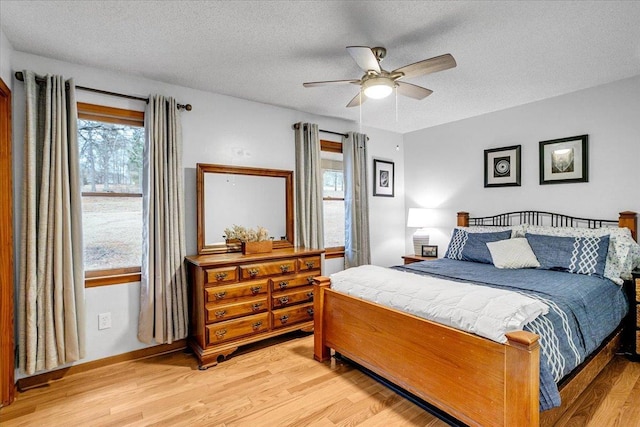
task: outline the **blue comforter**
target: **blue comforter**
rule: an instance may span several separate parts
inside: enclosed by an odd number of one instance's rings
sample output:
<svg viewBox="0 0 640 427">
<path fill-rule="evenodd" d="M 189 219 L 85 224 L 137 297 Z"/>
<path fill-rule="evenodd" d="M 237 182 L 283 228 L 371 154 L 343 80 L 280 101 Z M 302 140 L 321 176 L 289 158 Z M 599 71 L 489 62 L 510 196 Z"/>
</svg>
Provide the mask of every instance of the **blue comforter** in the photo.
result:
<svg viewBox="0 0 640 427">
<path fill-rule="evenodd" d="M 549 313 L 539 317 L 523 328 L 540 336 L 541 359 L 540 376 L 540 409 L 545 410 L 561 405 L 557 384 L 561 379 L 577 366 L 613 332 L 627 313 L 628 305 L 622 288 L 609 280 L 596 277 L 556 271 L 533 269 L 498 269 L 492 265 L 447 259 L 440 259 L 393 267 L 400 270 L 511 290 L 541 300 L 550 307 Z"/>
</svg>

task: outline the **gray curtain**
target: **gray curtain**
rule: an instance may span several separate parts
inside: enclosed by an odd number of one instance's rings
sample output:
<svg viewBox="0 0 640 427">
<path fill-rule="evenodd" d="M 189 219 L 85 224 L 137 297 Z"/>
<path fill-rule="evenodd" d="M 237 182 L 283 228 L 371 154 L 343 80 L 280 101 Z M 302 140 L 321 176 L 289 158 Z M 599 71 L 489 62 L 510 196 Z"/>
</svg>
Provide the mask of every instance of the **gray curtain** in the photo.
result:
<svg viewBox="0 0 640 427">
<path fill-rule="evenodd" d="M 320 155 L 320 143 L 318 127 L 316 124 L 304 123 L 298 123 L 295 132 L 295 155 L 296 159 L 295 182 L 295 209 L 296 213 L 295 246 L 317 249 L 324 249 L 322 174 Z"/>
<path fill-rule="evenodd" d="M 349 132 L 346 137 L 342 137 L 343 151 L 345 197 L 345 268 L 369 264 L 370 259 L 369 220 L 367 180 L 367 151 L 366 142 L 369 138 L 365 135 L 353 132 Z"/>
<path fill-rule="evenodd" d="M 184 208 L 181 125 L 175 99 L 153 94 L 150 98 L 145 114 L 145 125 L 146 141 L 144 153 L 143 190 L 143 251 L 140 308 L 138 327 L 138 340 L 147 343 L 169 343 L 187 337 L 188 329 L 187 287 L 185 269 L 183 261 L 186 254 L 184 230 L 185 213 Z"/>
<path fill-rule="evenodd" d="M 45 75 L 43 83 L 37 83 L 34 72 L 24 71 L 26 105 L 21 223 L 20 274 L 18 320 L 19 366 L 27 376 L 44 369 L 50 369 L 83 358 L 85 354 L 85 315 L 81 195 L 77 135 L 77 109 L 75 97 L 75 86 L 72 80 L 65 82 L 62 76 Z"/>
</svg>

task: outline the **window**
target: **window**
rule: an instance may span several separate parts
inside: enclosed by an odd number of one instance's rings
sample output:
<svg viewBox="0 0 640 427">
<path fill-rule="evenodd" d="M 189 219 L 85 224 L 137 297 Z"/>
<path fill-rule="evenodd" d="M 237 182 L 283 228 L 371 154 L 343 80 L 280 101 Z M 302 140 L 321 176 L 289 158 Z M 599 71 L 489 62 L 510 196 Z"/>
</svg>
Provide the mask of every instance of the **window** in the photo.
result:
<svg viewBox="0 0 640 427">
<path fill-rule="evenodd" d="M 78 136 L 82 193 L 84 251 L 85 263 L 85 287 L 139 281 L 142 255 L 142 177 L 144 134 L 144 113 L 89 104 L 78 103 Z"/>
<path fill-rule="evenodd" d="M 323 205 L 324 227 L 324 240 L 327 258 L 344 257 L 345 226 L 344 185 L 342 143 L 321 140 L 321 163 L 323 178 Z"/>
</svg>

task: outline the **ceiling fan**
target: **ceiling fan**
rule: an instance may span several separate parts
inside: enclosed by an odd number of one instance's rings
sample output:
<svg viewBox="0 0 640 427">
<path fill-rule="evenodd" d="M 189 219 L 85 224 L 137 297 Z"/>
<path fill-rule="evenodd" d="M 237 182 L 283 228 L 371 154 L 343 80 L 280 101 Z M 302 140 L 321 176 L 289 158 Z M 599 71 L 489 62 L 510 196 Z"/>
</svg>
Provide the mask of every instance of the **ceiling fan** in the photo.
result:
<svg viewBox="0 0 640 427">
<path fill-rule="evenodd" d="M 358 106 L 368 98 L 377 99 L 389 96 L 395 87 L 399 94 L 420 100 L 428 96 L 433 92 L 429 89 L 406 82 L 402 80 L 448 69 L 456 66 L 456 62 L 451 54 L 447 54 L 420 61 L 412 64 L 401 67 L 389 72 L 381 68 L 380 63 L 386 56 L 386 49 L 382 47 L 350 46 L 346 49 L 358 65 L 365 73 L 360 79 L 311 82 L 303 83 L 303 87 L 312 87 L 339 84 L 352 84 L 361 86 L 362 93 L 358 93 L 347 105 L 347 107 Z"/>
</svg>

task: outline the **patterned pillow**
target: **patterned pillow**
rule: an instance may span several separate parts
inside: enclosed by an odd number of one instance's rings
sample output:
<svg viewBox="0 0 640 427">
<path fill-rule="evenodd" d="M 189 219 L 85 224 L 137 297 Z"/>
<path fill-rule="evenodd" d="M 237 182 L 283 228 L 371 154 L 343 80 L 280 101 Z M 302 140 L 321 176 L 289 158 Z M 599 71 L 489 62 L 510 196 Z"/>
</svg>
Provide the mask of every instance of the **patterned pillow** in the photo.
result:
<svg viewBox="0 0 640 427">
<path fill-rule="evenodd" d="M 491 254 L 494 266 L 498 268 L 505 269 L 534 268 L 541 267 L 526 238 L 512 238 L 510 239 L 492 242 L 486 244 Z"/>
<path fill-rule="evenodd" d="M 572 273 L 604 277 L 606 259 L 609 246 L 609 236 L 571 237 L 563 237 L 540 235 L 527 233 L 526 238 L 539 262 L 542 269 L 564 271 Z"/>
<path fill-rule="evenodd" d="M 445 258 L 491 264 L 492 260 L 491 255 L 486 244 L 492 242 L 511 238 L 511 231 L 509 230 L 499 232 L 485 233 L 471 233 L 465 230 L 456 227 L 453 232 L 452 237 L 447 250 L 445 254 Z"/>
<path fill-rule="evenodd" d="M 508 230 L 512 232 L 511 238 L 515 238 L 517 237 L 524 238 L 528 224 L 521 224 L 520 225 L 500 226 L 479 226 L 461 227 L 457 227 L 457 229 L 461 229 L 466 231 L 470 233 L 482 233 L 506 231 Z"/>
<path fill-rule="evenodd" d="M 527 229 L 528 233 L 543 235 L 547 235 L 569 237 L 593 237 L 609 235 L 610 237 L 604 276 L 622 286 L 624 279 L 631 279 L 631 272 L 635 267 L 640 266 L 640 245 L 634 241 L 628 228 L 611 227 L 607 227 L 595 229 L 568 227 L 534 226 L 530 225 Z"/>
</svg>

